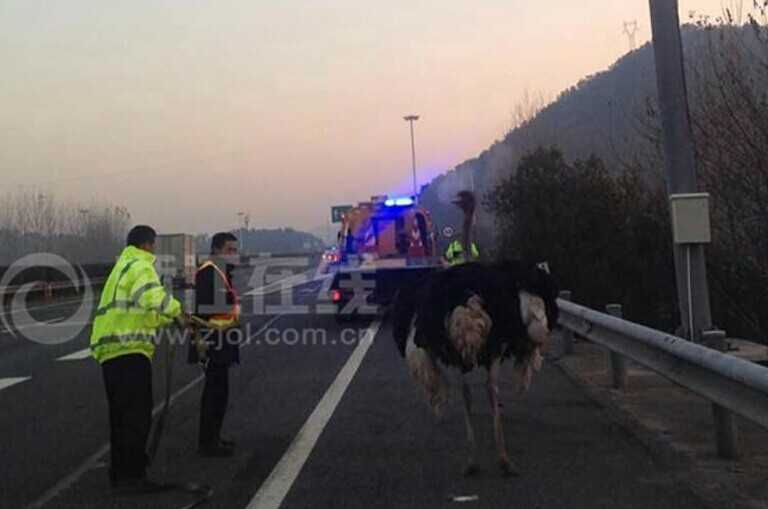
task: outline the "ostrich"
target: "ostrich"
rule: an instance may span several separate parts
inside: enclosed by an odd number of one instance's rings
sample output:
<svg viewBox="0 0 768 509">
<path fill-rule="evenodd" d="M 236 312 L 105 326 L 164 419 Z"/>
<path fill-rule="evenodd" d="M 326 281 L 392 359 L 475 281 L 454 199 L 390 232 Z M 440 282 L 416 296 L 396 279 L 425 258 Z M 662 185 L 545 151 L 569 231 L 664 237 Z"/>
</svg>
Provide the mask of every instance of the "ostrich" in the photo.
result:
<svg viewBox="0 0 768 509">
<path fill-rule="evenodd" d="M 534 370 L 540 369 L 543 351 L 548 343 L 550 329 L 557 323 L 556 288 L 548 272 L 534 264 L 515 262 L 488 264 L 469 262 L 429 274 L 410 291 L 399 294 L 393 313 L 393 336 L 413 378 L 424 388 L 434 413 L 439 417 L 448 398 L 449 387 L 442 367 L 456 368 L 461 372 L 464 421 L 469 445 L 469 456 L 464 475 L 471 475 L 477 471 L 475 434 L 471 421 L 471 394 L 465 375 L 481 365 L 488 370 L 487 391 L 493 418 L 495 440 L 501 472 L 507 476 L 520 474 L 510 459 L 506 448 L 499 394 L 500 367 L 504 359 L 514 355 L 516 376 L 522 391 L 529 388 Z M 463 190 L 455 202 L 464 212 L 463 246 L 465 257 L 471 257 L 472 228 L 474 205 L 473 194 Z"/>
</svg>

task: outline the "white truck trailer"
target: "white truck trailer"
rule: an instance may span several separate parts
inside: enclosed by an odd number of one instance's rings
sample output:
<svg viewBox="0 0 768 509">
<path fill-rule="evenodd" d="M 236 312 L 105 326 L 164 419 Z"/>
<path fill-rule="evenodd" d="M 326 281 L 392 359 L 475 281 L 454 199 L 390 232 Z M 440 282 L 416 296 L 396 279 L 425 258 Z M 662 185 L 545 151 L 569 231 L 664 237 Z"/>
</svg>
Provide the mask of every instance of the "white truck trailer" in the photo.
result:
<svg viewBox="0 0 768 509">
<path fill-rule="evenodd" d="M 197 261 L 194 236 L 187 234 L 165 234 L 156 236 L 155 253 L 157 258 L 156 266 L 161 278 L 171 278 L 175 286 L 190 286 L 194 284 L 194 279 Z"/>
</svg>

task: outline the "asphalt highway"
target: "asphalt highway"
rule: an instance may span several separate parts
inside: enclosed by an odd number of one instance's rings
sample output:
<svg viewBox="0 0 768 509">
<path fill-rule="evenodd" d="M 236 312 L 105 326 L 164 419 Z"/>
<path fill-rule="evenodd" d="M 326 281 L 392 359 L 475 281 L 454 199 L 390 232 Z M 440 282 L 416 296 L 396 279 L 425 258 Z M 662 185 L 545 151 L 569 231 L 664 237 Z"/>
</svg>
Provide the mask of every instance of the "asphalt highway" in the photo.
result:
<svg viewBox="0 0 768 509">
<path fill-rule="evenodd" d="M 498 508 L 701 508 L 704 504 L 672 472 L 657 465 L 646 450 L 554 366 L 545 365 L 527 395 L 515 395 L 509 365 L 501 391 L 507 423 L 506 435 L 512 457 L 523 473 L 519 478 L 503 478 L 496 467 L 491 420 L 485 395 L 484 372 L 471 376 L 475 402 L 473 419 L 479 436 L 481 472 L 473 478 L 464 478 L 465 441 L 458 393 L 440 422 L 431 415 L 421 392 L 411 381 L 391 339 L 391 328 L 386 317 L 339 324 L 331 315 L 317 313 L 318 296 L 322 296 L 322 280 L 305 284 L 294 278 L 285 294 L 304 309 L 262 307 L 287 303 L 278 286 L 254 292 L 247 273 L 239 275 L 238 286 L 248 293 L 243 306 L 250 339 L 241 349 L 242 363 L 232 371 L 231 403 L 224 434 L 238 442 L 234 458 L 205 460 L 196 455 L 197 416 L 201 387 L 201 369 L 185 363 L 186 352 L 177 354 L 174 366 L 174 400 L 162 445 L 150 475 L 167 481 L 196 481 L 211 484 L 215 493 L 205 507 L 224 508 Z M 56 346 L 37 344 L 12 335 L 12 328 L 0 330 L 0 453 L 3 474 L 0 478 L 0 508 L 182 508 L 195 498 L 187 493 L 121 498 L 113 497 L 108 486 L 106 468 L 108 436 L 106 400 L 99 366 L 87 354 L 88 327 L 72 341 Z M 38 308 L 32 312 L 39 320 L 56 321 L 74 312 L 77 300 Z M 155 360 L 155 401 L 159 404 L 164 393 L 162 362 Z"/>
</svg>

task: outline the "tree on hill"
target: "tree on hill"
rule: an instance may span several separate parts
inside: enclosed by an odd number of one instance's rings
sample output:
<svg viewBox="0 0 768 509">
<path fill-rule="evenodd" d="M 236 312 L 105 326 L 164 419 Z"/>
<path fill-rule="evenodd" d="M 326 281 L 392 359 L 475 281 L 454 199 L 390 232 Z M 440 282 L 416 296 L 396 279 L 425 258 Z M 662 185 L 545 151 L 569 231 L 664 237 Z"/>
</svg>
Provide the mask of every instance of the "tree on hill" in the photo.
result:
<svg viewBox="0 0 768 509">
<path fill-rule="evenodd" d="M 658 286 L 664 296 L 670 280 L 655 268 L 670 266 L 671 258 L 664 258 L 672 237 L 662 232 L 658 223 L 668 208 L 664 194 L 663 159 L 652 46 L 647 44 L 619 59 L 610 69 L 585 78 L 480 154 L 429 183 L 422 196 L 422 202 L 431 209 L 438 223 L 454 221 L 454 211 L 446 198 L 460 186 L 472 185 L 476 192 L 490 196 L 479 222 L 488 244 L 497 244 L 497 253 L 519 252 L 522 239 L 530 246 L 546 248 L 547 256 L 562 257 L 565 249 L 556 245 L 547 230 L 519 230 L 520 225 L 535 226 L 532 217 L 545 217 L 556 222 L 559 242 L 568 242 L 568 251 L 577 254 L 586 274 L 610 271 L 626 275 L 615 283 L 629 288 L 622 303 L 652 294 L 649 286 Z M 768 17 L 765 2 L 758 2 L 743 26 L 729 17 L 695 20 L 682 28 L 691 112 L 701 188 L 711 194 L 713 241 L 707 250 L 714 322 L 732 335 L 761 339 L 768 339 L 768 316 L 763 312 L 768 304 L 768 143 Z M 627 231 L 613 232 L 619 244 L 628 245 L 645 256 L 618 252 L 615 245 L 601 250 L 599 266 L 589 266 L 586 243 L 605 248 L 604 225 L 595 223 L 600 214 L 579 201 L 588 199 L 572 189 L 574 176 L 585 166 L 597 172 L 592 154 L 598 156 L 612 183 L 579 176 L 580 189 L 590 189 L 596 196 L 613 189 L 606 197 L 625 196 L 626 205 L 606 215 L 605 221 L 630 218 L 635 237 L 626 239 Z M 581 280 L 569 273 L 566 279 L 571 288 L 600 308 L 608 299 L 620 301 L 617 294 L 596 288 L 603 275 Z M 515 173 L 521 170 L 531 193 L 549 206 L 524 220 L 514 216 L 532 211 L 520 207 L 534 206 Z M 562 224 L 563 203 L 568 203 L 577 229 L 585 246 L 578 245 Z M 675 313 L 673 305 L 658 314 L 662 323 Z M 536 149 L 557 146 L 559 156 Z M 638 216 L 625 208 L 631 206 L 645 211 Z M 556 189 L 558 183 L 570 191 L 564 194 Z M 631 196 L 643 197 L 639 204 L 631 202 Z M 666 299 L 659 297 L 658 307 L 667 306 Z M 544 178 L 543 167 L 554 176 Z"/>
<path fill-rule="evenodd" d="M 498 220 L 498 238 L 501 258 L 548 261 L 562 288 L 573 290 L 578 301 L 599 308 L 610 302 L 618 302 L 625 305 L 626 316 L 637 321 L 662 328 L 673 328 L 675 324 L 674 275 L 668 218 L 663 189 L 648 187 L 637 174 L 617 175 L 609 170 L 601 159 L 594 156 L 569 164 L 561 151 L 555 148 L 540 148 L 523 157 L 514 174 L 502 181 L 489 196 L 486 203 Z"/>
</svg>

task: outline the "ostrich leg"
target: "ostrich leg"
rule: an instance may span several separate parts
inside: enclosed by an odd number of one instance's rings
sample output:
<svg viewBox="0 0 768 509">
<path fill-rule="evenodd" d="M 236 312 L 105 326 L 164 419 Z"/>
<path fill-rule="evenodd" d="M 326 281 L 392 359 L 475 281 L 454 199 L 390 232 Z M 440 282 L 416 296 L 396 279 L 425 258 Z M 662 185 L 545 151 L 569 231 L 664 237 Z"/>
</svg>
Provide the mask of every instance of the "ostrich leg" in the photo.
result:
<svg viewBox="0 0 768 509">
<path fill-rule="evenodd" d="M 519 471 L 512 463 L 507 452 L 503 427 L 503 419 L 500 406 L 499 395 L 499 384 L 501 363 L 501 359 L 497 358 L 492 363 L 489 371 L 487 388 L 494 424 L 495 439 L 502 473 L 507 476 L 519 475 Z"/>
<path fill-rule="evenodd" d="M 464 471 L 464 475 L 468 477 L 473 475 L 479 470 L 476 461 L 476 454 L 477 446 L 474 431 L 471 420 L 471 394 L 469 386 L 465 378 L 462 376 L 462 389 L 464 416 L 465 426 L 468 440 L 469 452 L 467 465 Z"/>
</svg>

